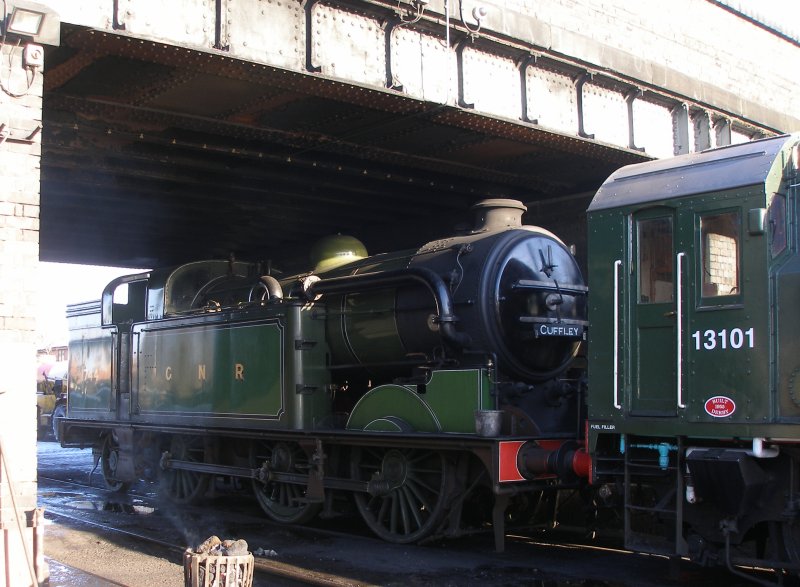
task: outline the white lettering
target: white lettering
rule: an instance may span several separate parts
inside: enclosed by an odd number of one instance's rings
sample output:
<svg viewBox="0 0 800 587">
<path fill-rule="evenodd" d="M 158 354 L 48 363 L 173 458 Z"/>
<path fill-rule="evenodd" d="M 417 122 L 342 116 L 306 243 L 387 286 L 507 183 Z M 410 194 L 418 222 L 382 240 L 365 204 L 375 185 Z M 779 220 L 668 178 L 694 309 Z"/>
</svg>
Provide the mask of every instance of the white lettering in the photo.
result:
<svg viewBox="0 0 800 587">
<path fill-rule="evenodd" d="M 703 349 L 708 350 L 713 350 L 717 348 L 723 350 L 730 349 L 754 348 L 754 330 L 752 327 L 744 331 L 740 328 L 735 328 L 730 330 L 724 329 L 716 332 L 710 329 L 704 331 L 696 330 L 691 335 L 694 341 L 695 350 L 699 351 Z"/>
<path fill-rule="evenodd" d="M 736 328 L 731 331 L 730 336 L 730 346 L 735 349 L 741 348 L 743 343 L 743 338 L 744 336 L 742 330 L 738 328 Z"/>
<path fill-rule="evenodd" d="M 712 350 L 717 346 L 716 337 L 716 333 L 712 330 L 706 330 L 704 333 L 706 340 L 703 347 L 707 350 Z"/>
<path fill-rule="evenodd" d="M 590 424 L 590 428 L 593 430 L 615 430 L 616 426 L 613 424 Z"/>
<path fill-rule="evenodd" d="M 579 326 L 569 326 L 554 324 L 543 324 L 538 327 L 537 331 L 540 336 L 554 336 L 577 337 L 581 334 Z"/>
</svg>

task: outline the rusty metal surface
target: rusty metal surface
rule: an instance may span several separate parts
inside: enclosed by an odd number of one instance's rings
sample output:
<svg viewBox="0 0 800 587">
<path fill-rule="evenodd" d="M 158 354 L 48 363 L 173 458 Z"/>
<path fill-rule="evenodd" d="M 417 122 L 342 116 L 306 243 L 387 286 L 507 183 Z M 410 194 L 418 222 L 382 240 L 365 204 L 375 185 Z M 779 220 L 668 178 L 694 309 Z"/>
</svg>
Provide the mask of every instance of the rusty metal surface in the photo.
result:
<svg viewBox="0 0 800 587">
<path fill-rule="evenodd" d="M 642 154 L 506 118 L 486 116 L 468 109 L 411 98 L 397 91 L 342 82 L 320 73 L 304 73 L 233 59 L 218 51 L 202 51 L 111 32 L 65 27 L 61 47 L 48 49 L 43 122 L 41 259 L 148 267 L 199 258 L 236 256 L 303 265 L 311 240 L 336 232 L 355 234 L 374 252 L 414 245 L 450 232 L 455 224 L 468 218 L 470 204 L 485 197 L 508 197 L 536 201 L 595 189 L 610 172 L 624 164 L 645 160 Z M 377 34 L 369 30 L 356 34 L 357 40 Z M 383 70 L 365 70 L 367 75 L 384 75 Z"/>
</svg>

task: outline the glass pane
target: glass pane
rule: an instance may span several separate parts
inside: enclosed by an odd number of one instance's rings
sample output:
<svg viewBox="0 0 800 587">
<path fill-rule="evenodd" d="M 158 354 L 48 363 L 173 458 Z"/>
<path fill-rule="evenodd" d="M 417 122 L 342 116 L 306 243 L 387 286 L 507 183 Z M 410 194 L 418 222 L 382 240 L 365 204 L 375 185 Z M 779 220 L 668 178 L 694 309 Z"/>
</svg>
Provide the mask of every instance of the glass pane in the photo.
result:
<svg viewBox="0 0 800 587">
<path fill-rule="evenodd" d="M 639 303 L 662 303 L 671 302 L 673 298 L 673 235 L 672 219 L 668 217 L 643 220 L 638 222 L 638 239 Z"/>
<path fill-rule="evenodd" d="M 709 297 L 734 295 L 739 293 L 739 250 L 740 216 L 737 212 L 701 217 L 702 269 L 702 297 Z"/>
<path fill-rule="evenodd" d="M 776 194 L 773 198 L 770 204 L 768 214 L 768 224 L 771 252 L 772 257 L 775 257 L 785 250 L 787 245 L 786 216 L 786 205 L 785 196 Z"/>
<path fill-rule="evenodd" d="M 113 304 L 128 305 L 128 283 L 124 283 L 117 286 L 113 293 Z"/>
</svg>

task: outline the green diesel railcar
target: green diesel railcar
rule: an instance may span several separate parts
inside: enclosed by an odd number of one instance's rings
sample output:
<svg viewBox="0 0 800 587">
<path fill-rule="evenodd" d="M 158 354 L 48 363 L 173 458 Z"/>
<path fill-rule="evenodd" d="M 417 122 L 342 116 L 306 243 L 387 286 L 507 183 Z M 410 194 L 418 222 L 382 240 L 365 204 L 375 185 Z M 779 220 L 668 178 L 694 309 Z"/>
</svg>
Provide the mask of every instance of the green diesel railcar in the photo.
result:
<svg viewBox="0 0 800 587">
<path fill-rule="evenodd" d="M 782 568 L 800 565 L 800 469 L 798 459 L 800 403 L 797 376 L 800 372 L 798 296 L 800 283 L 797 230 L 798 212 L 798 135 L 777 137 L 623 168 L 612 175 L 599 190 L 588 211 L 590 308 L 588 448 L 593 458 L 593 480 L 605 500 L 622 506 L 627 547 L 708 562 L 732 560 Z"/>
</svg>

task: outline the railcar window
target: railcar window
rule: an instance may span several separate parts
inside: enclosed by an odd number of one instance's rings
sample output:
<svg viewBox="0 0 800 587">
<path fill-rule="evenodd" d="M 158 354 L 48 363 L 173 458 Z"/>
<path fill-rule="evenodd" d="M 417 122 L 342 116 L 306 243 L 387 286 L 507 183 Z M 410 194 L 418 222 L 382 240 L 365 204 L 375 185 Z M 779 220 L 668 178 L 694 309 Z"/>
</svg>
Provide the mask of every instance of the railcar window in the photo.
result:
<svg viewBox="0 0 800 587">
<path fill-rule="evenodd" d="M 739 294 L 739 278 L 739 239 L 741 221 L 739 211 L 706 216 L 701 218 L 702 274 L 702 296 L 706 298 Z"/>
<path fill-rule="evenodd" d="M 673 298 L 673 232 L 672 219 L 668 217 L 639 220 L 637 228 L 638 238 L 639 303 L 660 303 L 671 302 Z"/>
<path fill-rule="evenodd" d="M 777 256 L 785 250 L 787 246 L 786 215 L 786 200 L 784 195 L 775 194 L 769 206 L 768 219 L 770 246 L 771 254 L 773 258 Z"/>
</svg>

